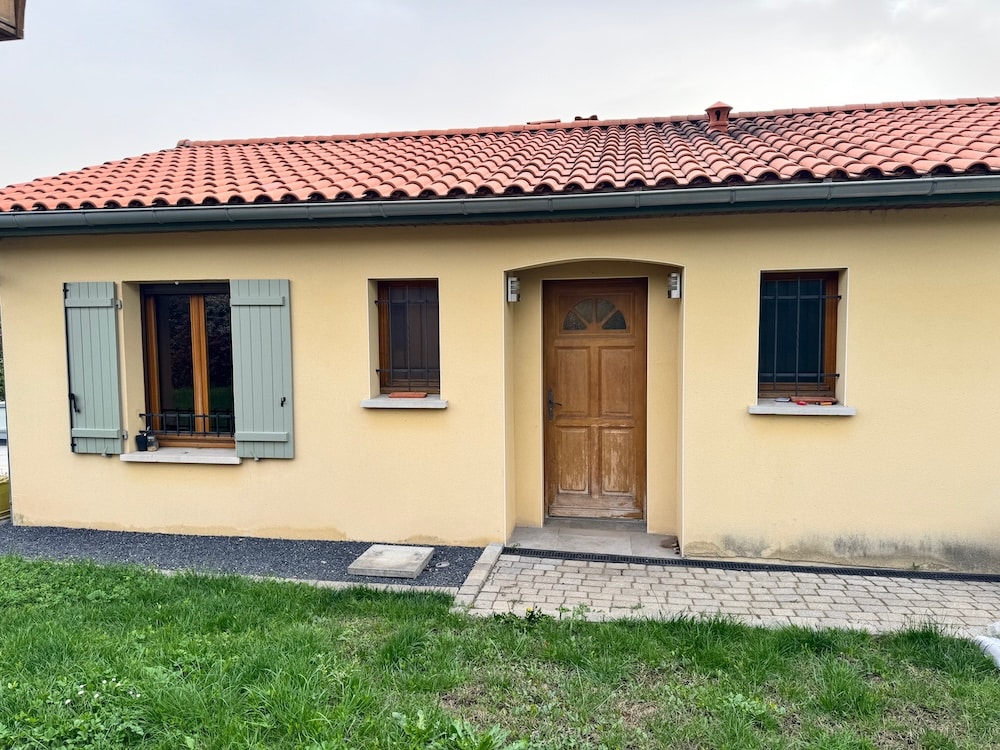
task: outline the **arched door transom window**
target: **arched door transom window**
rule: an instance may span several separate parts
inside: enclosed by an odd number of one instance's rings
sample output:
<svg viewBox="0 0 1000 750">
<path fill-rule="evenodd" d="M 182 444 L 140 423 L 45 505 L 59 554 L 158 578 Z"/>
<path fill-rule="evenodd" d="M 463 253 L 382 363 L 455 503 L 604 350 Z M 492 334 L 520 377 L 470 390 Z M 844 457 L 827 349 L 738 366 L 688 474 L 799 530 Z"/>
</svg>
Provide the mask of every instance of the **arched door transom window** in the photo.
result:
<svg viewBox="0 0 1000 750">
<path fill-rule="evenodd" d="M 580 332 L 596 330 L 627 330 L 627 322 L 623 314 L 611 301 L 601 298 L 588 298 L 577 303 L 564 317 L 562 328 L 564 332 Z"/>
</svg>

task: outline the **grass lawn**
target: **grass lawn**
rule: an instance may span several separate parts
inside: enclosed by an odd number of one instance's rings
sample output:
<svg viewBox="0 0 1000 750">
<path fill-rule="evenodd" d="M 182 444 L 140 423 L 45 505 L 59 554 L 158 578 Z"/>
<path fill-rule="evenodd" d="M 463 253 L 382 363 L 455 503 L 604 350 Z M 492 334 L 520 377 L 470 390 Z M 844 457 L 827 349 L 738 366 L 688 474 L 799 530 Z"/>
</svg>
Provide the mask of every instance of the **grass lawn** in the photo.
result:
<svg viewBox="0 0 1000 750">
<path fill-rule="evenodd" d="M 450 748 L 474 750 L 497 748 L 977 748 L 1000 747 L 1000 671 L 972 644 L 925 629 L 884 636 L 834 630 L 756 629 L 721 620 L 590 623 L 568 613 L 563 619 L 506 616 L 484 619 L 449 613 L 450 598 L 440 595 L 321 590 L 302 585 L 189 575 L 168 577 L 136 568 L 33 562 L 0 556 L 0 748 Z"/>
</svg>

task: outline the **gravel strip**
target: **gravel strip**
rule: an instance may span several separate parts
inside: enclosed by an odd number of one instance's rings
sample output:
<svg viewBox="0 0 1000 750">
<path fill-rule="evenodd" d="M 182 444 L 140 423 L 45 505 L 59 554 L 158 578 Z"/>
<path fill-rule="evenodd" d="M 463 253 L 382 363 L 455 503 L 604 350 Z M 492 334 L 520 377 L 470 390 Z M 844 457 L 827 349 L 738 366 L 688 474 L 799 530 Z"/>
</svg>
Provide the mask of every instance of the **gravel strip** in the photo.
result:
<svg viewBox="0 0 1000 750">
<path fill-rule="evenodd" d="M 347 567 L 371 545 L 367 542 L 341 542 L 219 536 L 202 536 L 21 526 L 5 523 L 0 525 L 0 554 L 57 560 L 90 560 L 100 563 L 133 564 L 167 570 L 185 570 L 304 580 L 335 581 L 360 584 L 379 583 L 416 587 L 460 587 L 478 559 L 483 547 L 435 546 L 435 552 L 426 569 L 415 579 L 349 575 Z"/>
</svg>

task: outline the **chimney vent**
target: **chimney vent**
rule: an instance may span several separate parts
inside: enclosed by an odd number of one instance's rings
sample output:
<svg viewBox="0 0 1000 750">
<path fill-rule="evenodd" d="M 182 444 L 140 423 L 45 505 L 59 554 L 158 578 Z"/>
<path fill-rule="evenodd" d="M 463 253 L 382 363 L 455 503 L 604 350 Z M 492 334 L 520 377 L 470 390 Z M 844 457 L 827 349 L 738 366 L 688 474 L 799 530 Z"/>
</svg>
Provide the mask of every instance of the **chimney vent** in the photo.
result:
<svg viewBox="0 0 1000 750">
<path fill-rule="evenodd" d="M 723 133 L 727 132 L 729 123 L 729 115 L 733 107 L 722 102 L 717 102 L 706 109 L 708 116 L 708 128 L 710 132 L 714 132 Z"/>
</svg>

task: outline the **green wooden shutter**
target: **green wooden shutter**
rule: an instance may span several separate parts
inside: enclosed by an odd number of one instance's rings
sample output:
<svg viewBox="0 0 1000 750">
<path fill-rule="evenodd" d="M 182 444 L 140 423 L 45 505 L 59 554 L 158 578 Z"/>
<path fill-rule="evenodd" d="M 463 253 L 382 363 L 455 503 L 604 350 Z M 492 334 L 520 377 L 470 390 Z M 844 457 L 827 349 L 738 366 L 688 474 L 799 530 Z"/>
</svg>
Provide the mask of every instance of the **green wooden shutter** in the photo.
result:
<svg viewBox="0 0 1000 750">
<path fill-rule="evenodd" d="M 123 453 L 123 440 L 120 395 L 119 360 L 116 289 L 114 282 L 85 282 L 63 284 L 66 328 L 71 436 L 71 449 L 78 453 L 119 454 Z"/>
<path fill-rule="evenodd" d="M 293 414 L 289 280 L 230 280 L 231 291 L 235 417 L 235 436 L 238 455 L 242 457 L 265 458 L 293 458 Z"/>
</svg>

